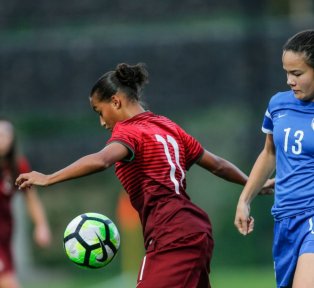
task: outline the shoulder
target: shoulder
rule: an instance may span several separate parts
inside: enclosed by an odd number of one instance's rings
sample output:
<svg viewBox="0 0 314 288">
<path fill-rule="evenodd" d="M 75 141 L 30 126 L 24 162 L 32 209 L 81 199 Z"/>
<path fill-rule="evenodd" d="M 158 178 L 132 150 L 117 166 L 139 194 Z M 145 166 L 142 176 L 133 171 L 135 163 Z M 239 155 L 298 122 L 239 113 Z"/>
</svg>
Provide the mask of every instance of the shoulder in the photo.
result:
<svg viewBox="0 0 314 288">
<path fill-rule="evenodd" d="M 270 100 L 270 103 L 284 103 L 291 102 L 293 99 L 293 95 L 294 95 L 292 90 L 288 90 L 288 91 L 279 92 L 272 96 Z"/>
<path fill-rule="evenodd" d="M 290 91 L 279 92 L 272 96 L 269 102 L 269 110 L 272 110 L 278 108 L 283 108 L 287 106 L 293 105 L 294 95 L 292 90 L 288 90 Z"/>
</svg>

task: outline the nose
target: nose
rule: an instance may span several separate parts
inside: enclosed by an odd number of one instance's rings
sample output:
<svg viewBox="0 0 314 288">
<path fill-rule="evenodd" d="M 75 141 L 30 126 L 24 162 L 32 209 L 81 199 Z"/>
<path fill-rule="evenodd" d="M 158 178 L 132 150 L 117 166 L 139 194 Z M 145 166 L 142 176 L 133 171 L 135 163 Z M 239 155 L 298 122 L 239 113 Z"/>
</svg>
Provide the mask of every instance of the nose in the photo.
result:
<svg viewBox="0 0 314 288">
<path fill-rule="evenodd" d="M 287 75 L 287 84 L 290 86 L 295 86 L 296 84 L 296 82 L 293 76 L 289 75 Z"/>
</svg>

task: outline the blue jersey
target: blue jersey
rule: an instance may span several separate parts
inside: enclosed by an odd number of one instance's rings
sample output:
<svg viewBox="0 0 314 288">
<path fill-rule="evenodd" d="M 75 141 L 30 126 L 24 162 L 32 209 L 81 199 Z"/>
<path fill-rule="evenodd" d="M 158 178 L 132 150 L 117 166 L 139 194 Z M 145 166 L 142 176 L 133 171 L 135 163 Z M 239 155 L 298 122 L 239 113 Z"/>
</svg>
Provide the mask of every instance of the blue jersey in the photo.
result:
<svg viewBox="0 0 314 288">
<path fill-rule="evenodd" d="M 279 219 L 292 216 L 314 208 L 314 102 L 301 101 L 295 97 L 293 91 L 287 91 L 278 93 L 272 97 L 269 103 L 268 108 L 265 114 L 262 129 L 264 133 L 273 134 L 274 143 L 276 151 L 276 175 L 275 198 L 274 204 L 272 208 L 272 213 L 275 219 Z"/>
</svg>

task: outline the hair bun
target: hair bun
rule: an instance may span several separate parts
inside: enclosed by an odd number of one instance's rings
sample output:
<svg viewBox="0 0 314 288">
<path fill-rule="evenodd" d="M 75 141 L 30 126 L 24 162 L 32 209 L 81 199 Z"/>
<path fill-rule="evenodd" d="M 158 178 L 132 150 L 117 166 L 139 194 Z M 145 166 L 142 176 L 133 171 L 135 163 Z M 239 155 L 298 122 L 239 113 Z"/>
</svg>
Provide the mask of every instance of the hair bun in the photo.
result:
<svg viewBox="0 0 314 288">
<path fill-rule="evenodd" d="M 148 78 L 148 73 L 145 68 L 145 64 L 141 63 L 139 63 L 133 66 L 129 65 L 125 63 L 122 63 L 117 65 L 116 70 L 116 76 L 118 80 L 119 80 L 121 84 L 135 88 L 138 86 L 141 86 L 147 82 Z"/>
</svg>

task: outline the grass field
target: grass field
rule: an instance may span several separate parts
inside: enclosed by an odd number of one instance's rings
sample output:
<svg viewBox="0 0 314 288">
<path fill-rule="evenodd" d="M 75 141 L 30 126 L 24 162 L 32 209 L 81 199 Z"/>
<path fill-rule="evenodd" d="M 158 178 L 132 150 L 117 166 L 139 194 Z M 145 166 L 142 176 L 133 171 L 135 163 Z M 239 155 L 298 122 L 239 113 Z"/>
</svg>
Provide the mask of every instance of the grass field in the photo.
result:
<svg viewBox="0 0 314 288">
<path fill-rule="evenodd" d="M 71 276 L 60 273 L 62 272 L 54 273 L 48 273 L 45 271 L 35 280 L 28 280 L 27 283 L 23 283 L 23 288 L 102 288 L 135 288 L 136 275 L 123 275 L 111 277 L 112 278 L 106 280 L 104 276 L 100 273 L 94 274 L 92 270 L 90 274 L 80 273 Z M 272 267 L 263 267 L 259 268 L 214 268 L 211 275 L 211 283 L 213 288 L 225 288 L 229 287 L 236 288 L 276 288 Z"/>
</svg>

